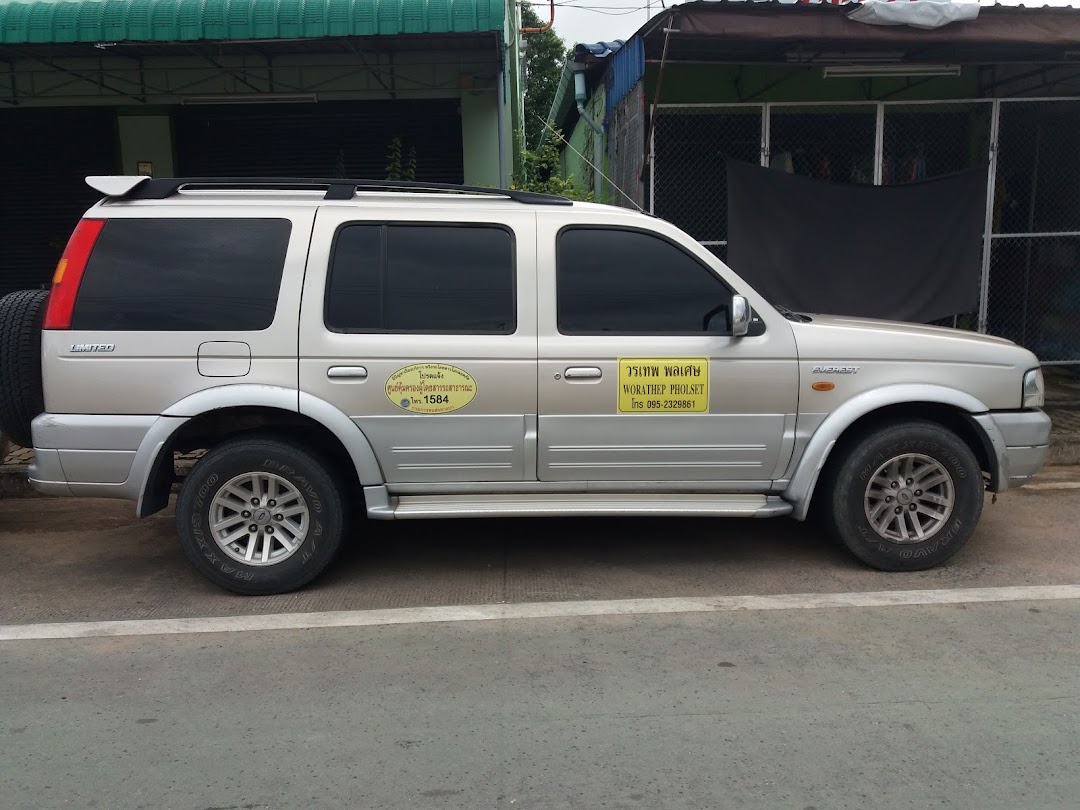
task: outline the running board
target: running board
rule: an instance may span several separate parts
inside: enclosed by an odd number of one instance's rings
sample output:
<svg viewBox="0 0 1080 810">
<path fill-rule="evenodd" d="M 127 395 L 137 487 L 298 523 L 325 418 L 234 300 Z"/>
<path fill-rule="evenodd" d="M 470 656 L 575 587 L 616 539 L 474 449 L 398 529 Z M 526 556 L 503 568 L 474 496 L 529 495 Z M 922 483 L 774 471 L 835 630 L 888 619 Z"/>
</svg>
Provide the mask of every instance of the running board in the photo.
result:
<svg viewBox="0 0 1080 810">
<path fill-rule="evenodd" d="M 555 516 L 691 516 L 772 517 L 790 514 L 793 505 L 775 496 L 747 494 L 724 495 L 642 494 L 538 494 L 528 495 L 506 494 L 471 495 L 401 496 L 390 499 L 391 516 L 385 512 L 371 517 L 392 517 L 396 519 Z"/>
</svg>

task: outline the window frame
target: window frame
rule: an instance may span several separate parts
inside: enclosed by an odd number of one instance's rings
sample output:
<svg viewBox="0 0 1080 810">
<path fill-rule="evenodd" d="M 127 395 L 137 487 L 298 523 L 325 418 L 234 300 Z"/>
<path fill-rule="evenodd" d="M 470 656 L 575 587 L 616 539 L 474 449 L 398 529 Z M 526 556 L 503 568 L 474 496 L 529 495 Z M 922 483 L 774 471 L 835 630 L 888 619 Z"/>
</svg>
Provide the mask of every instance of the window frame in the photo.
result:
<svg viewBox="0 0 1080 810">
<path fill-rule="evenodd" d="M 516 234 L 513 228 L 501 223 L 447 221 L 373 220 L 351 220 L 338 224 L 333 234 L 323 294 L 323 326 L 328 332 L 340 334 L 395 335 L 513 335 L 518 333 L 518 250 Z M 392 329 L 380 328 L 346 328 L 331 326 L 329 322 L 329 308 L 340 235 L 343 230 L 355 226 L 374 226 L 380 228 L 380 260 L 379 275 L 381 287 L 379 305 L 380 312 L 385 318 L 385 297 L 386 281 L 389 276 L 389 264 L 387 254 L 387 234 L 390 227 L 466 228 L 473 229 L 498 230 L 507 234 L 510 239 L 511 276 L 510 293 L 512 309 L 512 324 L 509 329 L 501 330 Z"/>
<path fill-rule="evenodd" d="M 702 271 L 710 276 L 733 296 L 738 294 L 723 277 L 677 242 L 663 234 L 644 228 L 621 225 L 592 225 L 575 223 L 561 227 L 556 234 L 555 251 L 555 304 L 556 328 L 559 334 L 570 337 L 636 336 L 649 337 L 732 337 L 730 330 L 725 333 L 717 333 L 701 331 L 565 331 L 561 323 L 561 309 L 559 296 L 561 263 L 560 241 L 564 233 L 572 230 L 613 231 L 636 233 L 655 238 L 668 244 L 693 261 Z"/>
<path fill-rule="evenodd" d="M 154 223 L 169 222 L 284 222 L 288 230 L 280 265 L 271 318 L 266 326 L 260 328 L 210 327 L 200 326 L 180 329 L 156 327 L 152 329 L 141 328 L 137 329 L 114 325 L 104 327 L 98 326 L 90 327 L 74 325 L 79 305 L 79 295 L 84 287 L 81 283 L 72 312 L 72 331 L 110 331 L 130 333 L 141 332 L 157 332 L 183 334 L 204 333 L 227 334 L 259 334 L 272 329 L 277 322 L 282 302 L 282 288 L 285 283 L 290 251 L 297 233 L 296 220 L 288 216 L 206 216 L 202 215 L 188 216 L 165 215 L 161 216 L 106 216 L 105 230 L 115 223 L 146 222 Z M 91 268 L 97 242 L 88 257 L 83 279 Z"/>
</svg>

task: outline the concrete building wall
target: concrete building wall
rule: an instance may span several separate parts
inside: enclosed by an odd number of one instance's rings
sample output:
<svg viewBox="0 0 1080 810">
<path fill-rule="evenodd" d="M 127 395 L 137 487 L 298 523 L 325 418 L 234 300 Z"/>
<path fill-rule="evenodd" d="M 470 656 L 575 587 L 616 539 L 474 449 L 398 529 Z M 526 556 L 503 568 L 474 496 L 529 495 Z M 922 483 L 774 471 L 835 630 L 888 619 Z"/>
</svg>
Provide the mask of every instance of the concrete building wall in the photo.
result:
<svg viewBox="0 0 1080 810">
<path fill-rule="evenodd" d="M 499 159 L 498 104 L 498 91 L 472 91 L 462 93 L 461 104 L 464 178 L 468 185 L 497 186 L 501 183 Z"/>
<path fill-rule="evenodd" d="M 561 155 L 563 176 L 572 181 L 575 187 L 584 192 L 592 191 L 594 187 L 594 168 L 588 164 L 594 162 L 594 140 L 597 136 L 587 122 L 578 115 L 575 125 L 570 133 L 563 133 L 570 145 L 563 148 Z M 596 123 L 603 123 L 605 114 L 606 96 L 603 85 L 598 85 L 593 91 L 585 105 L 586 110 Z M 606 174 L 606 149 L 598 168 Z M 605 198 L 596 202 L 609 202 Z"/>
</svg>

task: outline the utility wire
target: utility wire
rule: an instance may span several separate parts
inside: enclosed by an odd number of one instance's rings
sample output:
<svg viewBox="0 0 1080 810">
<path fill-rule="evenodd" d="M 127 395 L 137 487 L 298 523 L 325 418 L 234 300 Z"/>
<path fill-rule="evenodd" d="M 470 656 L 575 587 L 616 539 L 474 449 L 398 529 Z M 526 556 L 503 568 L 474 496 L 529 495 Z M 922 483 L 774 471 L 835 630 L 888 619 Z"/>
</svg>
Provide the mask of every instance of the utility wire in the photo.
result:
<svg viewBox="0 0 1080 810">
<path fill-rule="evenodd" d="M 544 127 L 548 130 L 596 172 L 637 209 L 640 213 L 645 213 L 644 209 L 632 198 L 627 194 L 599 168 L 597 167 L 571 144 L 553 124 L 539 115 L 534 116 L 543 123 Z"/>
</svg>

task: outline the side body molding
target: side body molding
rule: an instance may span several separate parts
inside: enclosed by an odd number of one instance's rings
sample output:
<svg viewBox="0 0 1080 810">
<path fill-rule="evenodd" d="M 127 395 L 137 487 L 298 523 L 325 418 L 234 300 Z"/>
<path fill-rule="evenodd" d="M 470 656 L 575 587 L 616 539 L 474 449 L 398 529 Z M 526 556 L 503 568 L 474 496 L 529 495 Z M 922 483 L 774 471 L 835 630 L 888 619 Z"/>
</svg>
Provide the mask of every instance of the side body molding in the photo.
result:
<svg viewBox="0 0 1080 810">
<path fill-rule="evenodd" d="M 138 501 L 137 513 L 143 517 L 163 507 L 154 502 L 154 481 L 156 476 L 172 473 L 167 464 L 172 460 L 162 458 L 162 452 L 175 432 L 191 419 L 211 411 L 237 407 L 266 407 L 297 413 L 309 417 L 327 429 L 340 441 L 352 460 L 362 485 L 377 486 L 385 482 L 373 450 L 361 429 L 336 407 L 319 398 L 290 389 L 273 386 L 236 384 L 206 389 L 183 399 L 166 410 L 151 427 L 139 448 L 127 484 Z"/>
<path fill-rule="evenodd" d="M 804 520 L 821 471 L 840 436 L 858 419 L 872 412 L 891 405 L 918 403 L 931 403 L 951 406 L 969 414 L 988 412 L 987 406 L 970 394 L 943 386 L 926 384 L 901 384 L 882 387 L 856 395 L 845 402 L 829 415 L 813 434 L 800 458 L 781 497 L 795 506 L 791 516 L 798 520 Z M 988 447 L 993 446 L 992 459 L 999 460 L 1000 437 L 983 436 Z M 984 432 L 982 422 L 973 422 Z"/>
</svg>

